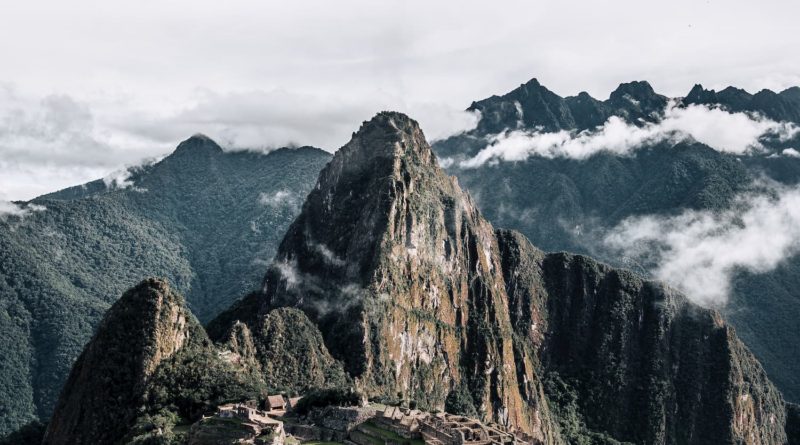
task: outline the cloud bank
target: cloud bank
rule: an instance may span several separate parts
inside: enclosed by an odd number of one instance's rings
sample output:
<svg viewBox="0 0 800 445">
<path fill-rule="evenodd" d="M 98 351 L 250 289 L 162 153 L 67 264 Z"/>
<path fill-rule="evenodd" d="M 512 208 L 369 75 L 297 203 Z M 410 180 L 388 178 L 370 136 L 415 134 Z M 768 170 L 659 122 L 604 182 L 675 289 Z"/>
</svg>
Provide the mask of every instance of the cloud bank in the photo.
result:
<svg viewBox="0 0 800 445">
<path fill-rule="evenodd" d="M 664 117 L 657 123 L 646 123 L 640 126 L 633 125 L 616 116 L 610 117 L 603 125 L 592 131 L 574 132 L 564 131 L 545 133 L 537 131 L 513 130 L 490 137 L 488 146 L 473 157 L 460 162 L 459 166 L 463 168 L 476 168 L 488 163 L 495 163 L 499 161 L 520 161 L 532 157 L 585 159 L 597 153 L 604 152 L 620 155 L 629 155 L 639 148 L 664 142 L 675 143 L 686 140 L 694 140 L 709 146 L 718 151 L 742 155 L 763 149 L 762 140 L 766 138 L 774 138 L 785 142 L 800 133 L 800 128 L 791 123 L 777 122 L 758 115 L 740 112 L 732 113 L 719 108 L 700 105 L 681 107 L 672 102 L 664 111 Z"/>
<path fill-rule="evenodd" d="M 791 188 L 773 185 L 768 194 L 739 196 L 731 209 L 716 213 L 709 211 L 686 211 L 679 215 L 670 217 L 645 216 L 627 218 L 605 236 L 604 243 L 618 254 L 648 266 L 654 276 L 680 289 L 692 300 L 702 305 L 711 306 L 726 303 L 731 290 L 731 280 L 738 269 L 760 274 L 773 270 L 784 260 L 800 252 L 800 187 Z"/>
<path fill-rule="evenodd" d="M 194 90 L 191 95 L 174 101 L 177 105 L 163 112 L 125 99 L 98 104 L 80 100 L 68 95 L 27 95 L 0 83 L 0 199 L 29 199 L 42 194 L 99 178 L 105 178 L 108 186 L 127 188 L 124 166 L 138 164 L 173 151 L 178 142 L 195 133 L 207 134 L 227 150 L 268 151 L 277 147 L 311 145 L 333 152 L 347 142 L 362 121 L 370 119 L 378 111 L 390 109 L 404 112 L 419 121 L 430 140 L 440 139 L 475 128 L 479 115 L 439 103 L 409 102 L 400 96 L 378 92 L 364 98 L 278 89 L 219 92 L 203 89 Z"/>
</svg>

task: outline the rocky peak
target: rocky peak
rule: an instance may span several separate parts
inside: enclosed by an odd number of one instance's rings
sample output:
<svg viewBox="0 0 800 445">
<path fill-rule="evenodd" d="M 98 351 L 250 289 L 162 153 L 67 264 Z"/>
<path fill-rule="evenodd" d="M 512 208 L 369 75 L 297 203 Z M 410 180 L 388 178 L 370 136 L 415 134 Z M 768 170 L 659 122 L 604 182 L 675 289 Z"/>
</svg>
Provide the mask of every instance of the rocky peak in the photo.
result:
<svg viewBox="0 0 800 445">
<path fill-rule="evenodd" d="M 621 83 L 610 95 L 611 98 L 621 97 L 627 95 L 636 99 L 643 99 L 655 96 L 657 95 L 651 85 L 646 81 L 631 81 L 633 82 Z"/>
<path fill-rule="evenodd" d="M 369 397 L 415 400 L 422 408 L 443 409 L 450 393 L 471 390 L 474 404 L 486 417 L 536 434 L 540 438 L 556 436 L 531 367 L 522 372 L 530 382 L 522 384 L 514 363 L 515 355 L 498 250 L 492 227 L 480 215 L 471 199 L 440 167 L 416 122 L 402 114 L 383 112 L 364 124 L 323 170 L 300 215 L 290 227 L 265 278 L 264 295 L 257 312 L 261 317 L 248 323 L 258 327 L 269 321 L 278 307 L 298 307 L 319 329 L 331 356 L 344 362 L 346 371 Z M 243 313 L 236 316 L 225 314 L 225 320 L 247 320 L 251 315 Z M 257 307 L 250 301 L 239 307 Z"/>
<path fill-rule="evenodd" d="M 715 90 L 708 90 L 704 89 L 702 85 L 696 83 L 684 99 L 684 104 L 706 104 L 713 103 L 717 102 Z"/>
<path fill-rule="evenodd" d="M 575 125 L 569 110 L 563 98 L 542 85 L 534 78 L 503 96 L 495 96 L 473 103 L 468 110 L 481 112 L 481 119 L 476 130 L 487 133 L 497 133 L 507 129 L 540 127 L 548 131 L 556 131 L 561 129 L 570 128 Z"/>
<path fill-rule="evenodd" d="M 786 99 L 790 100 L 800 105 L 800 87 L 795 86 L 786 89 L 780 92 L 779 94 Z"/>
<path fill-rule="evenodd" d="M 615 91 L 611 93 L 610 98 L 604 103 L 609 107 L 613 109 L 614 114 L 621 116 L 630 122 L 635 124 L 644 121 L 654 121 L 658 120 L 667 104 L 667 98 L 656 93 L 648 82 L 644 81 L 635 81 L 627 83 L 622 83 Z"/>
<path fill-rule="evenodd" d="M 367 168 L 371 168 L 377 165 L 391 165 L 386 159 L 405 159 L 412 162 L 425 163 L 432 163 L 435 157 L 430 147 L 426 142 L 421 129 L 416 121 L 401 113 L 385 111 L 378 114 L 370 120 L 364 122 L 349 142 L 337 152 L 328 169 L 337 172 L 332 178 L 338 178 L 340 174 L 354 172 Z"/>
<path fill-rule="evenodd" d="M 203 330 L 185 306 L 183 298 L 172 290 L 166 281 L 158 279 L 147 279 L 124 294 L 107 312 L 96 333 L 74 365 L 47 430 L 44 444 L 80 444 L 113 443 L 124 434 L 136 415 L 135 408 L 141 405 L 148 381 L 160 363 L 173 355 L 191 342 L 200 340 L 196 334 Z"/>
</svg>

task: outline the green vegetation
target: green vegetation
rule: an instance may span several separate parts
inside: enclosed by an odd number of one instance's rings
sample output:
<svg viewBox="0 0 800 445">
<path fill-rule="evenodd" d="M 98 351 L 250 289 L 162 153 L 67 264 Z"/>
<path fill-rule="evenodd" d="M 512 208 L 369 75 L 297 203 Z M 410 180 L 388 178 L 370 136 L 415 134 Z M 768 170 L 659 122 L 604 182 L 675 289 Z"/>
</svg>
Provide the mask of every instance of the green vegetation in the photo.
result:
<svg viewBox="0 0 800 445">
<path fill-rule="evenodd" d="M 176 425 L 179 421 L 178 417 L 175 413 L 168 411 L 163 411 L 150 415 L 144 415 L 137 419 L 137 420 L 126 437 L 122 442 L 127 445 L 185 445 L 188 440 L 186 427 L 177 427 Z"/>
<path fill-rule="evenodd" d="M 37 421 L 32 421 L 15 431 L 4 436 L 0 436 L 0 445 L 37 445 L 42 442 L 46 429 L 46 425 Z"/>
<path fill-rule="evenodd" d="M 320 331 L 301 310 L 292 308 L 278 308 L 269 312 L 255 331 L 253 339 L 265 382 L 271 391 L 283 392 L 292 395 L 304 394 L 313 388 L 334 387 L 346 387 L 351 383 L 341 363 L 333 358 L 327 351 Z"/>
<path fill-rule="evenodd" d="M 174 356 L 161 364 L 149 383 L 146 398 L 147 410 L 156 411 L 168 410 L 175 413 L 185 422 L 193 422 L 220 404 L 264 397 L 267 392 L 265 384 L 256 370 L 238 368 L 219 358 L 216 348 L 210 347 L 191 346 L 183 349 Z"/>
<path fill-rule="evenodd" d="M 315 407 L 322 407 L 334 405 L 339 406 L 357 406 L 361 403 L 363 396 L 350 386 L 349 388 L 334 388 L 314 389 L 307 393 L 298 402 L 295 408 L 295 412 L 301 415 L 305 415 Z"/>
<path fill-rule="evenodd" d="M 474 404 L 474 400 L 467 387 L 465 384 L 459 385 L 449 393 L 445 401 L 445 411 L 453 414 L 457 414 L 473 418 L 478 418 L 480 417 Z"/>
<path fill-rule="evenodd" d="M 107 309 L 126 289 L 149 276 L 163 276 L 185 295 L 192 310 L 204 322 L 259 285 L 280 240 L 329 155 L 321 150 L 306 148 L 277 150 L 266 155 L 252 152 L 223 153 L 216 145 L 202 138 L 192 138 L 160 163 L 134 171 L 132 178 L 136 188 L 109 190 L 99 181 L 48 195 L 34 201 L 47 209 L 31 213 L 23 218 L 9 217 L 0 221 L 0 336 L 4 353 L 0 357 L 0 435 L 35 419 L 48 420 L 68 371 Z"/>
</svg>

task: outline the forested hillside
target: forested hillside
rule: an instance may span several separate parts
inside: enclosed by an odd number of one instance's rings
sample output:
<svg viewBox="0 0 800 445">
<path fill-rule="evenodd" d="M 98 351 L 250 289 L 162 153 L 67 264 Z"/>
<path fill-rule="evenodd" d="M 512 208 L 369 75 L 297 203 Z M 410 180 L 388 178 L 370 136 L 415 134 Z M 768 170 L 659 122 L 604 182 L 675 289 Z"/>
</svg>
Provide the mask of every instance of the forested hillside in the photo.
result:
<svg viewBox="0 0 800 445">
<path fill-rule="evenodd" d="M 97 181 L 33 200 L 38 210 L 0 219 L 0 327 L 4 353 L 0 358 L 0 433 L 8 432 L 36 418 L 47 419 L 73 361 L 89 339 L 102 315 L 124 290 L 149 276 L 164 277 L 187 296 L 188 304 L 201 321 L 207 321 L 240 296 L 258 287 L 264 271 L 285 231 L 330 155 L 316 148 L 280 149 L 267 154 L 252 152 L 226 152 L 205 136 L 195 136 L 180 144 L 176 151 L 155 165 L 133 169 L 124 184 Z"/>
</svg>

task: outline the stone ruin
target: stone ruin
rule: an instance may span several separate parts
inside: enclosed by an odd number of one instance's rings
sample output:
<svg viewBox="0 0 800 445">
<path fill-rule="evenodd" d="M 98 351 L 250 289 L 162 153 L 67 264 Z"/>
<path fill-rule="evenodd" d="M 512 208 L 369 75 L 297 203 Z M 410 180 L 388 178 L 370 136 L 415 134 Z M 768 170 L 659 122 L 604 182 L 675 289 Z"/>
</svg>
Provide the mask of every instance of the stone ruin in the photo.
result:
<svg viewBox="0 0 800 445">
<path fill-rule="evenodd" d="M 527 443 L 531 443 L 528 438 L 509 431 L 503 426 L 492 423 L 483 423 L 475 419 L 446 413 L 441 413 L 429 416 L 420 422 L 419 430 L 425 442 L 432 445 L 509 445 Z"/>
<path fill-rule="evenodd" d="M 372 407 L 347 407 L 329 406 L 322 408 L 316 408 L 309 413 L 304 423 L 286 424 L 287 433 L 292 435 L 301 441 L 335 441 L 353 445 L 404 445 L 421 440 L 430 445 L 538 445 L 537 441 L 527 435 L 495 423 L 484 423 L 476 419 L 445 413 L 432 414 L 424 411 L 389 406 L 382 410 L 377 410 Z M 385 431 L 378 435 L 375 428 Z"/>
<path fill-rule="evenodd" d="M 320 408 L 313 408 L 305 418 L 305 423 L 286 424 L 287 433 L 302 441 L 332 441 L 343 442 L 347 440 L 351 432 L 359 425 L 375 417 L 377 411 L 371 407 L 350 407 L 329 406 Z"/>
<path fill-rule="evenodd" d="M 421 439 L 428 445 L 496 445 L 535 444 L 534 440 L 527 435 L 512 431 L 501 425 L 493 423 L 484 423 L 476 419 L 445 413 L 432 414 L 416 410 L 403 409 L 398 407 L 388 407 L 374 418 L 374 422 L 383 429 L 390 431 L 405 439 Z"/>
<path fill-rule="evenodd" d="M 283 445 L 285 438 L 284 424 L 279 420 L 269 417 L 268 413 L 258 409 L 256 400 L 247 402 L 227 404 L 219 406 L 215 415 L 211 416 L 205 416 L 191 427 L 189 434 L 189 445 L 215 445 L 219 443 L 235 443 L 250 444 L 255 443 L 256 438 L 263 437 L 269 435 L 272 445 Z"/>
</svg>

